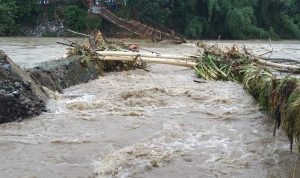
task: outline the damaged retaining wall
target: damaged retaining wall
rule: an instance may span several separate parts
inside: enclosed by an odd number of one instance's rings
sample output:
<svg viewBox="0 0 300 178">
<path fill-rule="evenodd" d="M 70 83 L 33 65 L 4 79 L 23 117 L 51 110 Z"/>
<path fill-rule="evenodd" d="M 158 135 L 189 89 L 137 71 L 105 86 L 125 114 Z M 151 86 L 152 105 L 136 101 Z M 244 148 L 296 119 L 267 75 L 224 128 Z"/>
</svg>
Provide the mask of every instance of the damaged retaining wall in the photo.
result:
<svg viewBox="0 0 300 178">
<path fill-rule="evenodd" d="M 40 86 L 33 81 L 26 72 L 25 72 L 18 66 L 2 51 L 0 51 L 0 123 L 15 121 L 20 121 L 25 118 L 37 115 L 46 110 L 45 103 L 47 101 L 47 97 L 41 89 Z"/>
<path fill-rule="evenodd" d="M 85 83 L 91 80 L 98 78 L 99 74 L 98 71 L 94 65 L 90 65 L 87 67 L 82 67 L 80 62 L 82 57 L 78 56 L 73 56 L 65 59 L 54 60 L 41 63 L 36 67 L 28 70 L 32 77 L 42 85 L 48 88 L 53 91 L 57 91 L 61 93 L 63 89 L 82 83 Z"/>
<path fill-rule="evenodd" d="M 23 120 L 25 118 L 38 115 L 46 111 L 46 103 L 48 99 L 47 92 L 44 92 L 42 85 L 53 91 L 57 91 L 62 92 L 64 88 L 90 81 L 90 80 L 98 78 L 99 74 L 95 66 L 91 65 L 87 68 L 82 67 L 80 62 L 82 58 L 78 57 L 73 57 L 46 62 L 44 62 L 32 69 L 28 69 L 26 72 L 14 63 L 4 52 L 0 50 L 0 124 L 3 123 Z"/>
</svg>

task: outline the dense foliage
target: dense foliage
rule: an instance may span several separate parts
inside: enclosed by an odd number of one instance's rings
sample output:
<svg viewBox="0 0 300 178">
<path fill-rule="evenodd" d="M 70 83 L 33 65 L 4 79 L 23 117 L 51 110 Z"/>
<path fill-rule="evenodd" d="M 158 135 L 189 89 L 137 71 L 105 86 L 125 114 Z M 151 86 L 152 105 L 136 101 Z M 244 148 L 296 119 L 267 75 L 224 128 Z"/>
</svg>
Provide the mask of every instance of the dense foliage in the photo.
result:
<svg viewBox="0 0 300 178">
<path fill-rule="evenodd" d="M 85 0 L 73 1 L 68 2 L 60 1 L 56 1 L 56 3 L 47 5 L 43 5 L 39 4 L 37 0 L 0 0 L 0 36 L 15 35 L 21 35 L 22 31 L 20 27 L 24 26 L 29 27 L 35 27 L 40 24 L 43 25 L 48 24 L 48 22 L 63 21 L 65 27 L 73 29 L 73 30 L 82 31 L 92 28 L 99 22 L 94 19 L 88 16 L 87 10 L 88 8 Z"/>
<path fill-rule="evenodd" d="M 138 16 L 148 17 L 191 38 L 209 38 L 216 39 L 220 36 L 226 39 L 268 38 L 295 39 L 300 39 L 300 0 L 183 0 L 128 0 L 126 7 L 119 8 L 114 12 L 118 15 L 127 18 L 135 18 Z M 59 17 L 65 19 L 65 26 L 77 30 L 83 31 L 95 26 L 98 22 L 88 17 L 87 12 L 86 0 L 79 0 L 72 3 L 64 4 L 59 3 L 49 6 L 43 6 L 36 4 L 37 0 L 0 0 L 0 35 L 13 35 L 20 32 L 19 27 L 24 24 L 29 25 L 35 25 L 43 20 L 46 13 L 49 20 Z"/>
<path fill-rule="evenodd" d="M 5 4 L 0 1 L 1 2 L 0 7 L 0 35 L 11 34 L 12 34 L 16 31 L 17 27 L 15 20 L 16 19 L 15 14 L 14 8 L 14 4 L 8 3 Z"/>
<path fill-rule="evenodd" d="M 163 23 L 169 27 L 174 28 L 179 32 L 193 38 L 211 38 L 216 39 L 220 35 L 224 38 L 238 39 L 253 38 L 279 38 L 300 39 L 300 0 L 217 0 L 188 0 L 184 1 L 178 0 L 155 0 L 151 1 L 141 0 L 129 0 L 129 4 L 131 8 L 137 9 L 146 16 L 148 16 L 157 21 Z"/>
</svg>

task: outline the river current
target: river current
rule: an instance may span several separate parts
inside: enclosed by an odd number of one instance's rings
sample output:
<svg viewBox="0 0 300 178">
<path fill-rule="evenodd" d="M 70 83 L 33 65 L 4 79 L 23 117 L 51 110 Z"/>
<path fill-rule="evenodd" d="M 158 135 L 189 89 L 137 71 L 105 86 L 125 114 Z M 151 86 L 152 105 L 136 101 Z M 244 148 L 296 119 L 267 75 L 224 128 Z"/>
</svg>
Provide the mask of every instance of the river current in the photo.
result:
<svg viewBox="0 0 300 178">
<path fill-rule="evenodd" d="M 27 178 L 56 178 L 64 177 L 68 178 L 109 177 L 124 177 L 139 178 L 144 177 L 183 178 L 187 177 L 196 178 L 222 177 L 255 178 L 275 178 L 300 177 L 300 161 L 297 151 L 290 152 L 288 140 L 282 131 L 277 132 L 277 137 L 273 137 L 273 122 L 266 113 L 260 110 L 258 105 L 252 97 L 244 91 L 242 86 L 233 82 L 207 81 L 200 83 L 193 82 L 195 75 L 192 69 L 181 67 L 153 64 L 149 71 L 139 70 L 108 73 L 99 79 L 65 89 L 63 94 L 59 94 L 57 100 L 50 100 L 47 105 L 49 112 L 19 123 L 11 123 L 0 125 L 0 177 Z M 18 64 L 22 67 L 32 67 L 43 61 L 56 59 L 64 54 L 65 47 L 57 44 L 55 38 L 0 38 L 0 47 Z M 155 44 L 145 41 L 136 41 L 146 49 L 161 52 L 180 54 L 191 54 L 196 53 L 196 49 L 190 45 L 174 45 L 162 43 Z M 280 58 L 287 57 L 300 61 L 300 42 L 294 41 L 273 42 L 274 54 Z M 263 54 L 265 50 L 270 48 L 269 42 L 261 41 L 242 42 L 252 47 L 257 54 Z"/>
</svg>

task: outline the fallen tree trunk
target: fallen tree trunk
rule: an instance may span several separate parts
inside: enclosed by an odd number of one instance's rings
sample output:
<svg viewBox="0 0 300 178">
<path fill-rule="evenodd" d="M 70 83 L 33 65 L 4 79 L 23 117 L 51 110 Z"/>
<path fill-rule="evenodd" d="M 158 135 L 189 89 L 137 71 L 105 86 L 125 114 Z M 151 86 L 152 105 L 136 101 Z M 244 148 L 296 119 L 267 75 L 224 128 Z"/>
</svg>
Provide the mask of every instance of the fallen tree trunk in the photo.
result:
<svg viewBox="0 0 300 178">
<path fill-rule="evenodd" d="M 177 59 L 160 58 L 146 57 L 139 57 L 121 56 L 104 56 L 100 58 L 102 59 L 100 60 L 111 61 L 129 61 L 144 62 L 149 63 L 166 64 L 179 66 L 190 67 L 192 68 L 196 66 L 196 63 L 194 62 L 190 62 Z"/>
<path fill-rule="evenodd" d="M 166 64 L 182 66 L 191 67 L 193 67 L 197 64 L 194 62 L 190 62 L 196 60 L 196 56 L 184 56 L 176 55 L 162 54 L 160 55 L 147 53 L 131 52 L 109 51 L 97 51 L 96 53 L 103 56 L 103 60 L 111 60 L 130 61 L 134 61 L 136 57 L 137 58 L 142 58 L 138 61 L 142 61 L 150 63 L 155 63 Z M 255 58 L 255 61 L 260 64 L 266 66 L 282 70 L 283 69 L 291 71 L 298 72 L 300 71 L 300 67 L 295 65 L 293 65 L 281 64 L 272 62 L 257 58 Z"/>
<path fill-rule="evenodd" d="M 130 52 L 113 51 L 98 51 L 95 53 L 105 56 L 129 56 L 134 57 L 138 56 L 143 57 L 157 58 L 168 59 L 175 59 L 186 60 L 193 61 L 197 60 L 197 57 L 195 56 L 189 55 L 191 56 L 179 55 L 163 54 L 145 53 L 138 52 L 134 52 L 128 51 Z"/>
<path fill-rule="evenodd" d="M 160 54 L 145 53 L 135 52 L 131 52 L 111 51 L 97 51 L 96 53 L 105 57 L 106 60 L 117 60 L 132 61 L 137 57 L 142 58 L 143 62 L 154 63 L 168 64 L 175 65 L 179 64 L 180 67 L 182 63 L 184 65 L 183 66 L 191 67 L 195 66 L 195 63 L 191 62 L 187 62 L 188 61 L 194 61 L 197 59 L 196 56 L 190 55 L 182 56 L 184 55 L 180 55 Z M 255 58 L 256 62 L 262 65 L 274 68 L 281 70 L 283 69 L 289 71 L 298 72 L 300 71 L 300 67 L 295 65 L 281 64 L 273 62 L 258 58 Z M 169 59 L 173 60 L 177 60 L 186 61 L 185 63 L 177 62 L 171 62 L 171 64 Z M 157 60 L 153 59 L 157 57 Z M 129 57 L 130 58 L 123 58 L 125 57 Z M 165 62 L 162 61 L 165 60 Z"/>
</svg>

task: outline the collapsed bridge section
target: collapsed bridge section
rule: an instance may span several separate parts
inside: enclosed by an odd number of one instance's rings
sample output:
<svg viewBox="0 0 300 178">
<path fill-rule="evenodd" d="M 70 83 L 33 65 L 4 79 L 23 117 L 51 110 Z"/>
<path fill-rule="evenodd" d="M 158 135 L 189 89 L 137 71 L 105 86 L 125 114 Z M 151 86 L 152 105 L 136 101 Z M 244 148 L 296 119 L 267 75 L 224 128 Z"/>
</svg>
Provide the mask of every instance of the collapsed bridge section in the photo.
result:
<svg viewBox="0 0 300 178">
<path fill-rule="evenodd" d="M 150 22 L 146 23 L 147 22 L 143 23 L 136 21 L 132 20 L 128 20 L 118 17 L 114 14 L 108 9 L 102 5 L 98 6 L 92 6 L 90 9 L 90 13 L 98 15 L 110 22 L 118 26 L 123 29 L 130 31 L 137 35 L 142 37 L 151 39 L 156 42 L 162 41 L 165 40 L 172 40 L 172 41 L 184 43 L 188 39 L 182 35 L 173 31 L 173 30 L 167 28 L 162 26 L 163 25 L 151 25 L 151 23 Z"/>
</svg>

